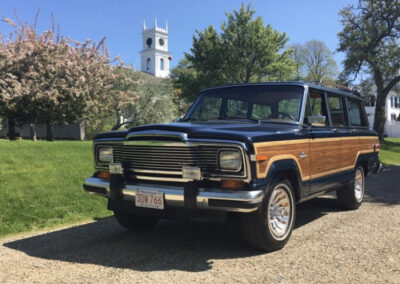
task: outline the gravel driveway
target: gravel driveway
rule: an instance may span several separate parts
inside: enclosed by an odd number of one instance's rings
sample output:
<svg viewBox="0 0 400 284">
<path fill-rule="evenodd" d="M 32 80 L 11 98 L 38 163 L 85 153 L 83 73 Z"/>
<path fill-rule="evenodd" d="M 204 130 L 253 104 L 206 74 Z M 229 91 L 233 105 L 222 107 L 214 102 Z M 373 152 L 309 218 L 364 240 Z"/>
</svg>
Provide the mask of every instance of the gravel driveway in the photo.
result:
<svg viewBox="0 0 400 284">
<path fill-rule="evenodd" d="M 261 253 L 247 246 L 234 223 L 222 224 L 213 224 L 163 221 L 152 231 L 136 233 L 127 231 L 120 227 L 112 217 L 69 228 L 21 237 L 13 237 L 0 240 L 0 283 L 144 283 L 199 282 L 203 283 L 262 282 L 307 283 L 311 282 L 370 283 L 400 283 L 400 167 L 390 167 L 380 174 L 371 176 L 367 180 L 366 202 L 356 211 L 337 210 L 336 201 L 332 196 L 325 196 L 299 205 L 296 226 L 290 241 L 284 249 L 271 253 Z"/>
</svg>

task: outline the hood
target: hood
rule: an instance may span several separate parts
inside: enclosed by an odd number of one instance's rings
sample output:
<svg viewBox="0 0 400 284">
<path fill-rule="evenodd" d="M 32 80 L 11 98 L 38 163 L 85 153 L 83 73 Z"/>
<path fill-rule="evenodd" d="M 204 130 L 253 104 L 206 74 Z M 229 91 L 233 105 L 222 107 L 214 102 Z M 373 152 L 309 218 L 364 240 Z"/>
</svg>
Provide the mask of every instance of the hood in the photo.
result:
<svg viewBox="0 0 400 284">
<path fill-rule="evenodd" d="M 206 139 L 233 140 L 248 143 L 260 142 L 285 139 L 294 139 L 299 136 L 299 132 L 302 128 L 300 125 L 284 123 L 262 123 L 260 124 L 252 122 L 234 123 L 230 121 L 223 122 L 219 121 L 214 123 L 210 122 L 181 122 L 165 124 L 158 124 L 135 127 L 125 131 L 116 131 L 98 134 L 94 139 L 115 138 L 125 138 L 128 134 L 141 131 L 151 132 L 152 130 L 157 131 L 170 131 L 184 133 L 186 134 L 188 139 Z"/>
</svg>

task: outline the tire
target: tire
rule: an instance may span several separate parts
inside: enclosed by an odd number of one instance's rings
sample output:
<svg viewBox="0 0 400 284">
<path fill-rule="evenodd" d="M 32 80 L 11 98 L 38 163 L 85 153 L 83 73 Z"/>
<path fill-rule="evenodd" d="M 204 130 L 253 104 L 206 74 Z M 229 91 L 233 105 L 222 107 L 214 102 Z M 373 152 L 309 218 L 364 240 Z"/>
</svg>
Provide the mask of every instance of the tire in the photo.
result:
<svg viewBox="0 0 400 284">
<path fill-rule="evenodd" d="M 337 190 L 337 198 L 339 205 L 343 208 L 347 209 L 354 210 L 359 208 L 363 200 L 365 191 L 365 177 L 364 170 L 362 166 L 358 166 L 354 173 L 354 178 L 352 183 Z"/>
<path fill-rule="evenodd" d="M 139 215 L 132 214 L 126 213 L 122 211 L 116 210 L 114 210 L 114 215 L 119 224 L 125 228 L 131 230 L 147 230 L 152 228 L 158 223 L 159 219 L 159 218 L 153 216 Z"/>
<path fill-rule="evenodd" d="M 266 191 L 261 205 L 258 210 L 251 213 L 243 214 L 241 219 L 244 236 L 248 243 L 254 247 L 266 251 L 273 251 L 283 248 L 290 238 L 294 226 L 296 213 L 296 209 L 292 185 L 287 179 L 276 179 L 271 182 Z M 282 221 L 286 219 L 286 226 Z"/>
</svg>

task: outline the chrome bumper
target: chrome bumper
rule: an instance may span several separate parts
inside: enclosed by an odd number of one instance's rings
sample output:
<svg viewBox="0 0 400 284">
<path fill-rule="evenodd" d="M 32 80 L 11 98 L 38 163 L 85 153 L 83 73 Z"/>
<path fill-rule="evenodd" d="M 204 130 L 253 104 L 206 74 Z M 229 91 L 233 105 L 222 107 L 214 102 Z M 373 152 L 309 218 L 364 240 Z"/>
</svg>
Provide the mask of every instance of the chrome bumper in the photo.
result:
<svg viewBox="0 0 400 284">
<path fill-rule="evenodd" d="M 199 188 L 199 192 L 196 198 L 196 205 L 198 209 L 230 211 L 235 212 L 251 212 L 257 210 L 262 201 L 264 194 L 262 190 L 246 191 L 239 191 L 204 188 Z M 155 185 L 136 183 L 138 184 L 125 184 L 122 190 L 123 194 L 122 200 L 135 200 L 136 190 L 147 191 L 159 191 L 163 193 L 165 199 L 166 207 L 185 207 L 184 198 L 184 192 L 183 187 L 162 185 Z M 85 190 L 91 193 L 105 197 L 110 197 L 110 185 L 108 180 L 93 178 L 87 178 L 83 186 Z"/>
</svg>

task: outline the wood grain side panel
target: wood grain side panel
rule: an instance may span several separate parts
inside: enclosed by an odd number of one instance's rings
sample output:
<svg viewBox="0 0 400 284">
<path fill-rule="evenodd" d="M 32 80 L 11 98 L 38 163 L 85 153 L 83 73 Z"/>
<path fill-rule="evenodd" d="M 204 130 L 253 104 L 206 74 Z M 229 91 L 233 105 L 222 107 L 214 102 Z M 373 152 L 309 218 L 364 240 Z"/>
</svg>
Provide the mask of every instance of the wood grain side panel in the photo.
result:
<svg viewBox="0 0 400 284">
<path fill-rule="evenodd" d="M 264 178 L 273 162 L 279 160 L 287 159 L 291 159 L 295 161 L 299 168 L 302 180 L 309 180 L 310 162 L 310 155 L 309 144 L 308 139 L 304 139 L 300 140 L 285 141 L 273 142 L 255 143 L 255 154 L 262 154 L 267 156 L 267 161 L 257 162 L 257 178 Z M 306 156 L 306 158 L 300 159 L 300 153 L 303 152 Z"/>
<path fill-rule="evenodd" d="M 353 137 L 350 139 L 346 138 L 341 141 L 341 145 L 342 157 L 343 158 L 341 167 L 346 167 L 353 166 L 355 162 L 356 158 L 357 160 L 358 151 L 360 151 L 360 140 L 358 137 L 354 138 Z"/>
<path fill-rule="evenodd" d="M 295 161 L 299 168 L 302 181 L 321 177 L 347 170 L 354 168 L 360 154 L 374 152 L 373 146 L 379 142 L 378 138 L 373 135 L 368 137 L 354 137 L 332 138 L 307 139 L 283 141 L 266 142 L 256 143 L 254 145 L 256 155 L 261 154 L 267 155 L 268 160 L 256 162 L 257 178 L 264 178 L 273 162 L 286 159 L 291 159 Z M 303 159 L 299 158 L 301 151 L 308 156 Z"/>
<path fill-rule="evenodd" d="M 369 150 L 373 151 L 374 150 L 374 146 L 379 143 L 379 139 L 376 137 L 360 137 L 360 151 L 365 151 Z"/>
<path fill-rule="evenodd" d="M 340 139 L 331 139 L 333 140 L 325 139 L 316 139 L 311 141 L 311 170 L 310 174 L 312 179 L 316 175 L 317 175 L 337 169 L 342 167 L 342 162 L 341 143 Z"/>
</svg>

